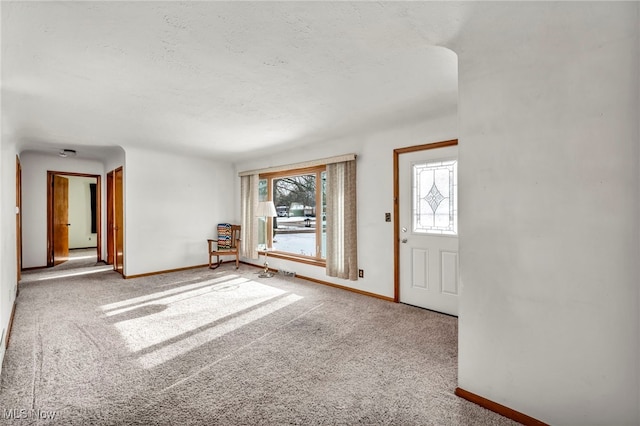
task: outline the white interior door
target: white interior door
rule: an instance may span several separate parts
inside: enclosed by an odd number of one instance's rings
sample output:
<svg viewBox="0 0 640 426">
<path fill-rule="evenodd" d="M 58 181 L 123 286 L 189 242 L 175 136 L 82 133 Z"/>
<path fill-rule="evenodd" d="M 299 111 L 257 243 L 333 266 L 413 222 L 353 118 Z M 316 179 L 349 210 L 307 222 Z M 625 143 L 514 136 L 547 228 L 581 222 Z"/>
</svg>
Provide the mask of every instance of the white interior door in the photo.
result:
<svg viewBox="0 0 640 426">
<path fill-rule="evenodd" d="M 399 296 L 400 302 L 417 306 L 452 315 L 458 316 L 459 275 L 458 270 L 457 185 L 457 146 L 446 147 L 399 154 L 399 164 L 400 281 Z"/>
</svg>

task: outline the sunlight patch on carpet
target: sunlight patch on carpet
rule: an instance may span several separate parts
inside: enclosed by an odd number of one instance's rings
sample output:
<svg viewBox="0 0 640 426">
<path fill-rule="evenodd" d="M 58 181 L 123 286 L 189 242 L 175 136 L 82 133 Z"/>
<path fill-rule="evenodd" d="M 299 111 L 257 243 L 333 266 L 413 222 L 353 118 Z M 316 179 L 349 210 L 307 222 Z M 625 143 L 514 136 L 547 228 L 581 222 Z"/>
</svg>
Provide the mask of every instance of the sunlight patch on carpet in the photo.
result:
<svg viewBox="0 0 640 426">
<path fill-rule="evenodd" d="M 162 346 L 153 352 L 142 355 L 139 360 L 143 368 L 152 368 L 171 360 L 200 346 L 275 312 L 302 299 L 302 297 L 294 294 L 289 295 L 234 317 L 218 325 L 190 335 L 182 340 L 166 345 Z"/>
<path fill-rule="evenodd" d="M 40 281 L 63 278 L 86 275 L 108 271 L 113 271 L 113 265 L 106 265 L 103 267 L 93 267 L 81 270 L 75 270 L 75 272 L 65 273 L 54 272 L 50 275 L 37 278 L 27 280 L 29 281 Z"/>
<path fill-rule="evenodd" d="M 68 261 L 69 262 L 73 262 L 77 260 L 94 259 L 96 259 L 96 255 L 94 254 L 90 255 L 82 256 L 74 256 L 69 258 Z"/>
<path fill-rule="evenodd" d="M 165 296 L 171 295 L 206 286 L 210 284 L 215 284 L 231 280 L 231 279 L 240 277 L 237 275 L 231 274 L 222 277 L 198 282 L 188 285 L 182 286 L 159 292 L 156 292 L 143 296 L 131 298 L 123 301 L 107 304 L 100 307 L 101 310 L 105 312 L 105 315 L 110 316 L 119 314 L 129 309 L 118 309 L 119 308 L 129 307 L 131 309 L 145 302 L 161 298 Z"/>
<path fill-rule="evenodd" d="M 161 353 L 159 361 L 155 361 L 155 366 L 163 359 L 177 356 L 175 345 L 181 345 L 190 338 L 195 336 L 186 346 L 194 347 L 203 343 L 202 336 L 210 336 L 205 330 L 218 328 L 215 322 L 225 322 L 237 325 L 228 327 L 221 335 L 249 322 L 251 311 L 258 311 L 258 318 L 296 301 L 289 297 L 282 297 L 283 305 L 276 303 L 276 308 L 262 307 L 255 309 L 256 305 L 263 304 L 274 298 L 286 295 L 286 291 L 243 278 L 239 278 L 171 295 L 144 303 L 119 313 L 121 320 L 114 314 L 110 317 L 115 320 L 114 325 L 124 339 L 128 348 L 132 352 L 144 351 L 153 353 L 164 347 L 170 348 Z M 144 360 L 149 365 L 154 364 L 149 357 Z M 212 335 L 224 330 L 224 327 L 216 331 Z"/>
</svg>

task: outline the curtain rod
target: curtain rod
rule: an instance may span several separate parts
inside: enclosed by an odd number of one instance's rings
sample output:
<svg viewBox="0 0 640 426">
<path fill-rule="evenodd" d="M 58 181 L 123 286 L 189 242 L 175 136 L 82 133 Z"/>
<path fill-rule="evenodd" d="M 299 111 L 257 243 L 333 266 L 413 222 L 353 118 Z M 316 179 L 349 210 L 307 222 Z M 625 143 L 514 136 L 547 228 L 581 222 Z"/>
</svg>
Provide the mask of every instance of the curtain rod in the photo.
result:
<svg viewBox="0 0 640 426">
<path fill-rule="evenodd" d="M 347 154 L 343 155 L 298 163 L 259 169 L 238 172 L 238 176 L 255 175 L 265 173 L 272 173 L 294 169 L 311 167 L 348 161 L 355 160 L 358 156 L 355 154 Z"/>
</svg>

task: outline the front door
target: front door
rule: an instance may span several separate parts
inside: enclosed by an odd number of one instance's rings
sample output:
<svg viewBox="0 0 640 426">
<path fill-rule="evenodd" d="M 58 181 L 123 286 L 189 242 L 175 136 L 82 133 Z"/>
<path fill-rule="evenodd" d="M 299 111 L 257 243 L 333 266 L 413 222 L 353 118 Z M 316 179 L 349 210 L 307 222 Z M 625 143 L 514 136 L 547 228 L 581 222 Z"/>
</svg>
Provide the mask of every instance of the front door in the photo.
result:
<svg viewBox="0 0 640 426">
<path fill-rule="evenodd" d="M 459 277 L 458 273 L 457 186 L 457 145 L 452 146 L 401 153 L 398 158 L 399 196 L 399 278 L 399 301 L 405 303 L 452 315 L 458 316 Z"/>
</svg>

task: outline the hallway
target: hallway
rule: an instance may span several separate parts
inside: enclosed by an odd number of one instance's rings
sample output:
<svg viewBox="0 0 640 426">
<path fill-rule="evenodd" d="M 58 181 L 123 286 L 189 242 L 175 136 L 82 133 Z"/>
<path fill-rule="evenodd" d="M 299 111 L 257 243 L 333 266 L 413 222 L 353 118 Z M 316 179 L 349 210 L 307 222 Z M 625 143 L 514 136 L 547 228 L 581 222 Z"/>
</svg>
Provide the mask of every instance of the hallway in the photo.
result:
<svg viewBox="0 0 640 426">
<path fill-rule="evenodd" d="M 85 249 L 73 249 L 69 250 L 69 260 L 53 267 L 29 270 L 23 271 L 21 277 L 20 284 L 31 282 L 74 276 L 89 274 L 113 270 L 113 266 L 107 264 L 103 261 L 97 262 L 96 248 L 89 248 Z"/>
</svg>

